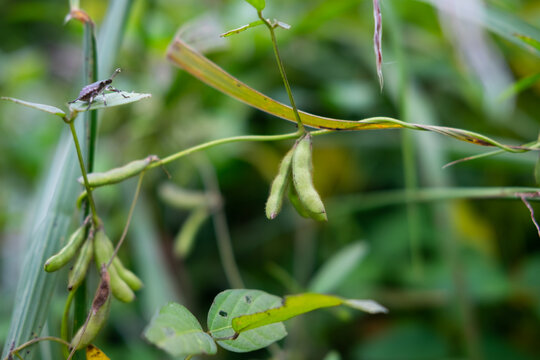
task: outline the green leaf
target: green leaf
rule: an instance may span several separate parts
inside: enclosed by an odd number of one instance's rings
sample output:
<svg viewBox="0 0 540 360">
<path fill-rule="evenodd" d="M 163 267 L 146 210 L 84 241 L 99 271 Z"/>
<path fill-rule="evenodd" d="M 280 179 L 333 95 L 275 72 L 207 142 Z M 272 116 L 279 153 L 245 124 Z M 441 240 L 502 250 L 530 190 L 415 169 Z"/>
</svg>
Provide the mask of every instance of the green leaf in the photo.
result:
<svg viewBox="0 0 540 360">
<path fill-rule="evenodd" d="M 261 11 L 265 8 L 265 0 L 244 0 L 253 6 L 256 10 Z"/>
<path fill-rule="evenodd" d="M 296 122 L 294 113 L 291 107 L 278 102 L 251 88 L 229 74 L 205 57 L 186 44 L 181 38 L 177 37 L 169 47 L 167 54 L 168 58 L 191 74 L 212 87 L 234 98 L 260 110 L 289 121 Z M 470 131 L 449 127 L 410 123 L 387 117 L 375 117 L 363 119 L 358 121 L 337 119 L 319 116 L 299 111 L 300 118 L 305 126 L 322 129 L 339 130 L 366 130 L 403 128 L 415 130 L 434 132 L 463 141 L 483 146 L 494 146 L 509 152 L 520 152 L 533 150 L 524 146 L 510 146 L 502 144 L 484 135 Z"/>
<path fill-rule="evenodd" d="M 347 246 L 341 250 L 331 258 L 324 265 L 313 278 L 309 287 L 310 291 L 318 293 L 326 293 L 331 292 L 337 288 L 341 283 L 351 272 L 359 262 L 363 259 L 367 252 L 367 245 L 363 242 L 357 242 Z"/>
<path fill-rule="evenodd" d="M 123 92 L 121 93 L 111 93 L 105 94 L 106 105 L 105 105 L 103 96 L 99 96 L 94 100 L 88 109 L 88 102 L 79 100 L 72 104 L 69 105 L 72 110 L 81 112 L 83 111 L 100 109 L 123 105 L 139 101 L 143 99 L 151 97 L 151 94 L 143 93 L 138 93 L 130 92 L 132 93 Z M 126 99 L 123 95 L 128 96 Z"/>
<path fill-rule="evenodd" d="M 13 102 L 29 107 L 55 115 L 62 117 L 66 115 L 64 111 L 56 107 L 48 105 L 30 102 L 25 101 L 9 97 L 5 97 L 1 96 L 0 99 L 9 101 Z"/>
<path fill-rule="evenodd" d="M 200 354 L 215 354 L 217 350 L 216 344 L 212 338 L 202 330 L 201 326 L 195 317 L 182 305 L 175 303 L 170 303 L 161 308 L 160 312 L 152 319 L 149 325 L 144 332 L 144 336 L 151 342 L 171 355 L 176 357 Z"/>
<path fill-rule="evenodd" d="M 243 333 L 233 340 L 218 340 L 216 339 L 231 338 L 236 334 L 231 325 L 232 319 L 241 315 L 251 314 L 263 311 L 280 305 L 282 299 L 276 296 L 268 294 L 262 291 L 256 290 L 236 289 L 238 290 L 226 290 L 217 295 L 208 313 L 208 327 L 211 334 L 221 347 L 234 352 L 248 352 L 263 348 L 285 337 L 287 333 L 283 324 L 279 322 Z"/>
<path fill-rule="evenodd" d="M 279 307 L 271 308 L 261 312 L 249 315 L 240 316 L 233 319 L 232 324 L 234 330 L 239 333 L 278 322 L 280 322 L 305 313 L 322 308 L 345 305 L 371 313 L 387 312 L 386 308 L 371 300 L 345 300 L 336 296 L 312 293 L 306 293 L 285 297 L 283 304 Z"/>
<path fill-rule="evenodd" d="M 525 77 L 521 79 L 513 84 L 508 88 L 499 96 L 499 100 L 504 100 L 525 90 L 531 87 L 537 83 L 540 79 L 540 72 Z"/>
</svg>

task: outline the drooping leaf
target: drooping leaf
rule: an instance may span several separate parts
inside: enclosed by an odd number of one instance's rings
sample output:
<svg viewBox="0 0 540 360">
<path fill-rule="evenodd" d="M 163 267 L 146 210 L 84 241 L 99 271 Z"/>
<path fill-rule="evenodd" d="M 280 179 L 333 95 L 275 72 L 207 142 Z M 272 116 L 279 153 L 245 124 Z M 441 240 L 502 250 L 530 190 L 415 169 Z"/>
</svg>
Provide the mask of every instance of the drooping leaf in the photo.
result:
<svg viewBox="0 0 540 360">
<path fill-rule="evenodd" d="M 276 307 L 281 304 L 282 299 L 276 296 L 268 294 L 262 291 L 256 290 L 237 289 L 235 290 L 226 290 L 217 295 L 208 313 L 208 327 L 211 334 L 221 347 L 234 352 L 248 352 L 263 348 L 285 337 L 287 333 L 283 324 L 278 322 L 243 333 L 233 340 L 232 338 L 235 334 L 231 324 L 232 319 L 241 315 L 252 314 L 260 312 L 270 308 Z"/>
<path fill-rule="evenodd" d="M 1 96 L 0 99 L 9 101 L 13 102 L 32 108 L 62 117 L 66 115 L 64 111 L 56 107 L 49 105 L 42 104 L 25 101 L 18 99 L 9 97 L 5 97 Z"/>
<path fill-rule="evenodd" d="M 244 0 L 253 6 L 256 10 L 261 11 L 265 8 L 265 0 Z"/>
<path fill-rule="evenodd" d="M 362 259 L 363 259 L 367 252 L 367 245 L 363 242 L 357 242 L 347 246 L 341 250 L 326 262 L 313 278 L 309 287 L 310 291 L 318 293 L 327 293 L 331 292 L 340 285 L 340 284 Z"/>
<path fill-rule="evenodd" d="M 250 315 L 245 315 L 237 317 L 232 320 L 233 329 L 240 334 L 246 331 L 278 322 L 281 322 L 304 313 L 323 308 L 345 305 L 371 313 L 387 312 L 386 308 L 371 300 L 346 300 L 336 296 L 312 293 L 306 293 L 285 297 L 282 305 L 278 307 L 269 309 Z"/>
<path fill-rule="evenodd" d="M 217 350 L 216 344 L 212 338 L 202 330 L 201 326 L 195 317 L 182 305 L 175 303 L 170 303 L 161 308 L 160 312 L 153 318 L 144 332 L 144 336 L 152 343 L 158 347 L 164 350 L 171 355 L 176 357 L 200 354 L 215 354 Z"/>
<path fill-rule="evenodd" d="M 276 101 L 253 89 L 232 76 L 189 46 L 181 39 L 177 37 L 170 45 L 167 52 L 168 58 L 191 74 L 207 84 L 224 93 L 253 107 L 292 122 L 296 122 L 293 110 L 288 106 Z M 502 144 L 486 136 L 473 132 L 456 128 L 409 123 L 388 117 L 374 117 L 357 121 L 337 119 L 319 116 L 299 111 L 300 117 L 304 125 L 315 128 L 335 130 L 366 130 L 403 128 L 424 131 L 431 131 L 463 141 L 483 146 L 494 146 L 509 152 L 520 152 L 533 150 L 523 146 L 510 146 Z"/>
<path fill-rule="evenodd" d="M 110 93 L 103 95 L 105 96 L 106 104 L 105 104 L 103 96 L 99 95 L 92 103 L 88 109 L 88 102 L 79 100 L 72 104 L 70 104 L 70 108 L 75 111 L 79 111 L 80 112 L 90 110 L 102 109 L 131 103 L 139 101 L 143 99 L 151 97 L 151 94 L 143 93 L 126 92 L 118 93 Z M 122 94 L 126 96 L 125 98 Z"/>
</svg>

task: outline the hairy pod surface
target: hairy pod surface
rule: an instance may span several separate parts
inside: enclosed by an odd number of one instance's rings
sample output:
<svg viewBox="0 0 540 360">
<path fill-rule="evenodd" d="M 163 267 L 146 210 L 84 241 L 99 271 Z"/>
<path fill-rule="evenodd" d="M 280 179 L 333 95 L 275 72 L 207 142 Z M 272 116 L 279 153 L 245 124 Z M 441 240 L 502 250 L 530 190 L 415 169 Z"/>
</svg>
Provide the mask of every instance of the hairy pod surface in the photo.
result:
<svg viewBox="0 0 540 360">
<path fill-rule="evenodd" d="M 311 136 L 309 133 L 297 141 L 296 147 L 293 156 L 292 165 L 293 183 L 299 199 L 301 203 L 312 219 L 319 221 L 327 221 L 327 217 L 323 202 L 322 201 L 313 184 L 312 173 L 312 159 Z"/>
<path fill-rule="evenodd" d="M 84 348 L 90 344 L 105 324 L 109 314 L 111 298 L 110 276 L 105 267 L 102 267 L 102 272 L 100 285 L 97 290 L 93 300 L 89 318 L 85 328 L 84 323 L 72 339 L 70 347 L 78 350 Z"/>
<path fill-rule="evenodd" d="M 210 213 L 209 209 L 205 207 L 200 207 L 192 211 L 192 212 L 186 220 L 183 225 L 175 239 L 174 244 L 174 254 L 182 258 L 184 258 L 188 256 L 191 250 L 198 231 L 203 224 L 205 220 L 209 217 Z"/>
<path fill-rule="evenodd" d="M 93 238 L 89 237 L 82 246 L 77 258 L 73 267 L 70 271 L 68 277 L 68 290 L 71 291 L 77 289 L 84 279 L 86 275 L 88 268 L 93 256 Z"/>
<path fill-rule="evenodd" d="M 87 175 L 90 187 L 97 187 L 112 184 L 114 184 L 134 176 L 140 173 L 153 162 L 160 160 L 156 155 L 151 155 L 143 159 L 133 161 L 123 166 L 109 170 L 109 171 L 98 173 L 91 173 Z M 78 180 L 79 183 L 84 184 L 84 180 L 81 176 Z"/>
<path fill-rule="evenodd" d="M 127 303 L 133 301 L 135 297 L 135 295 L 129 286 L 120 276 L 115 266 L 111 265 L 108 270 L 110 277 L 110 286 L 113 296 L 119 300 Z M 113 247 L 110 240 L 102 229 L 97 231 L 94 240 L 94 252 L 96 264 L 99 270 L 104 264 L 106 265 L 112 257 L 113 251 Z"/>
<path fill-rule="evenodd" d="M 294 151 L 296 147 L 293 147 L 284 157 L 281 162 L 278 173 L 274 179 L 272 183 L 270 193 L 266 203 L 266 217 L 269 219 L 274 219 L 279 213 L 281 209 L 284 195 L 288 185 L 288 180 L 290 176 L 291 170 L 291 165 Z"/>
<path fill-rule="evenodd" d="M 78 228 L 75 232 L 71 234 L 67 243 L 60 251 L 51 257 L 47 260 L 44 266 L 45 271 L 49 272 L 53 272 L 61 268 L 67 264 L 74 256 L 84 240 L 86 235 L 85 231 L 86 227 L 86 224 Z"/>
<path fill-rule="evenodd" d="M 112 264 L 116 270 L 119 275 L 130 288 L 134 291 L 140 290 L 143 286 L 143 283 L 138 276 L 128 269 L 124 267 L 123 263 L 121 261 L 118 257 L 115 257 Z"/>
<path fill-rule="evenodd" d="M 292 176 L 289 176 L 288 194 L 288 198 L 291 203 L 299 215 L 305 218 L 311 218 L 311 216 L 309 212 L 305 209 L 299 198 L 293 183 Z"/>
</svg>

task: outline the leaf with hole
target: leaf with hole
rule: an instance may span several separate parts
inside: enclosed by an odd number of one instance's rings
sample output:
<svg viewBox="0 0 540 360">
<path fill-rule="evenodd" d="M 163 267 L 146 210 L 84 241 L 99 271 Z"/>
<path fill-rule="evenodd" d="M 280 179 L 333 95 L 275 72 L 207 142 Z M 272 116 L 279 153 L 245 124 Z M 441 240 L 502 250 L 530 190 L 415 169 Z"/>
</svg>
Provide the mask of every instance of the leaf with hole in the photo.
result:
<svg viewBox="0 0 540 360">
<path fill-rule="evenodd" d="M 248 352 L 263 348 L 285 337 L 287 333 L 283 324 L 279 322 L 243 333 L 233 340 L 235 333 L 231 324 L 232 319 L 241 315 L 252 314 L 260 312 L 281 305 L 282 298 L 257 290 L 237 289 L 235 290 L 226 290 L 217 295 L 208 313 L 208 327 L 211 334 L 221 347 L 234 352 Z"/>
<path fill-rule="evenodd" d="M 193 314 L 182 305 L 175 303 L 169 303 L 163 307 L 154 317 L 144 332 L 144 336 L 153 344 L 175 357 L 202 354 L 215 354 L 217 350 L 216 344 L 212 338 L 202 330 L 201 326 Z"/>
</svg>

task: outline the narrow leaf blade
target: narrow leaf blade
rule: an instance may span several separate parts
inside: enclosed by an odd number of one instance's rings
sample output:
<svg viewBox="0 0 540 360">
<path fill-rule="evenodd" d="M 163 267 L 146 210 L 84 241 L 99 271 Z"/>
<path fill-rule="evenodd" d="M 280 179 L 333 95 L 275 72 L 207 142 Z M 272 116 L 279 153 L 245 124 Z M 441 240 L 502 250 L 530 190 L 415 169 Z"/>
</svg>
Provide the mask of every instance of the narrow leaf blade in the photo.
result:
<svg viewBox="0 0 540 360">
<path fill-rule="evenodd" d="M 152 343 L 165 351 L 171 355 L 176 357 L 201 354 L 215 354 L 217 350 L 216 344 L 212 338 L 202 330 L 201 326 L 195 317 L 182 305 L 175 303 L 170 303 L 161 308 L 160 312 L 153 318 L 144 332 L 144 336 Z"/>
<path fill-rule="evenodd" d="M 201 54 L 190 47 L 178 37 L 170 44 L 167 54 L 168 58 L 191 74 L 212 87 L 234 98 L 260 110 L 289 121 L 296 122 L 293 111 L 290 107 L 278 102 L 251 88 L 226 72 Z M 502 144 L 484 135 L 456 128 L 409 123 L 388 117 L 374 117 L 357 121 L 337 119 L 319 116 L 299 111 L 300 117 L 304 125 L 315 128 L 335 130 L 363 130 L 403 128 L 424 131 L 431 131 L 466 142 L 484 146 L 494 146 L 509 152 L 520 152 L 534 150 L 523 146 L 510 146 Z"/>
<path fill-rule="evenodd" d="M 267 309 L 280 306 L 282 299 L 276 296 L 257 290 L 236 289 L 234 290 L 226 290 L 217 295 L 208 313 L 208 326 L 209 330 L 220 346 L 230 351 L 237 352 L 248 352 L 263 348 L 281 339 L 287 335 L 284 325 L 278 322 L 273 324 L 242 333 L 234 340 L 216 340 L 222 338 L 232 338 L 235 334 L 231 324 L 232 319 L 241 315 L 251 314 L 263 311 Z"/>
<path fill-rule="evenodd" d="M 64 111 L 56 107 L 49 105 L 42 104 L 25 101 L 18 99 L 9 97 L 5 97 L 1 96 L 0 99 L 10 101 L 16 103 L 35 109 L 46 112 L 47 113 L 63 117 L 66 115 Z"/>
</svg>

